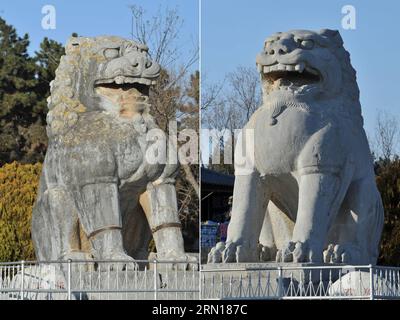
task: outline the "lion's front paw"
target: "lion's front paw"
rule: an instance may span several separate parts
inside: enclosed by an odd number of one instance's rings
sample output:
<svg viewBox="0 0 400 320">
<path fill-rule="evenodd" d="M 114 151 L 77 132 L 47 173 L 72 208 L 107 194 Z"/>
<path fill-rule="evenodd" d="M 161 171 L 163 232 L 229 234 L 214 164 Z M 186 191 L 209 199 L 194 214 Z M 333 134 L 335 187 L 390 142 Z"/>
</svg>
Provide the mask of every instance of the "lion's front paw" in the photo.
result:
<svg viewBox="0 0 400 320">
<path fill-rule="evenodd" d="M 208 254 L 207 261 L 207 263 L 221 263 L 222 261 L 222 256 L 223 252 L 225 249 L 225 243 L 223 242 L 218 242 L 210 251 Z"/>
<path fill-rule="evenodd" d="M 335 244 L 329 244 L 327 248 L 323 253 L 323 259 L 325 263 L 349 263 L 347 264 L 358 263 L 360 260 L 360 252 L 356 245 L 346 244 L 339 245 L 339 244 L 333 245 Z"/>
<path fill-rule="evenodd" d="M 72 270 L 75 272 L 79 272 L 83 270 L 94 270 L 95 264 L 94 266 L 94 261 L 93 256 L 89 253 L 81 251 L 68 251 L 63 257 L 62 255 L 62 260 L 71 260 L 72 262 Z"/>
<path fill-rule="evenodd" d="M 138 269 L 138 265 L 132 257 L 123 252 L 113 251 L 105 253 L 104 252 L 101 256 L 102 260 L 112 260 L 108 262 L 101 268 L 106 268 L 110 270 L 120 270 L 118 271 L 127 270 L 136 270 Z"/>
<path fill-rule="evenodd" d="M 265 262 L 272 261 L 275 259 L 277 250 L 276 249 L 275 247 L 270 247 L 259 244 L 258 247 L 258 251 L 259 257 L 261 262 Z"/>
<path fill-rule="evenodd" d="M 198 270 L 198 259 L 194 256 L 193 256 L 186 254 L 175 255 L 175 259 L 176 261 L 180 261 L 182 262 L 176 263 L 174 263 L 172 267 L 173 270 L 182 270 L 180 271 L 188 270 L 192 271 L 194 270 Z M 185 261 L 187 262 L 183 262 L 183 261 Z"/>
<path fill-rule="evenodd" d="M 259 262 L 257 246 L 253 247 L 240 243 L 235 242 L 231 241 L 226 243 L 225 248 L 222 254 L 222 260 L 224 263 L 237 262 L 237 263 L 244 262 Z"/>
<path fill-rule="evenodd" d="M 161 261 L 163 261 L 162 266 L 166 266 L 168 269 L 184 271 L 185 270 L 194 271 L 198 270 L 198 258 L 195 256 L 184 253 L 168 252 L 168 254 L 162 255 L 157 255 L 157 259 Z M 169 261 L 170 261 L 172 262 L 170 264 Z M 164 262 L 168 262 L 168 263 L 164 263 Z"/>
<path fill-rule="evenodd" d="M 312 263 L 318 263 L 322 262 L 322 250 L 320 250 L 311 246 L 306 242 L 295 241 L 290 241 L 282 249 L 277 251 L 276 262 L 284 262 L 305 263 L 309 262 Z"/>
<path fill-rule="evenodd" d="M 259 262 L 259 251 L 257 247 L 252 247 L 232 241 L 226 243 L 222 242 L 217 243 L 216 246 L 211 249 L 208 255 L 208 263 L 221 263 L 244 262 Z"/>
</svg>

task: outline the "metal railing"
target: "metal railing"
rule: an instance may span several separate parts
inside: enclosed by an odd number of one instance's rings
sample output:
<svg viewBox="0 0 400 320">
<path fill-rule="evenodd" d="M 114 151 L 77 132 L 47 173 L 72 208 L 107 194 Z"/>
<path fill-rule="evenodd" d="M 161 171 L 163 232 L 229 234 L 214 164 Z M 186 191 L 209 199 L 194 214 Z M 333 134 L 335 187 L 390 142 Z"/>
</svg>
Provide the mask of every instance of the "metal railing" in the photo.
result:
<svg viewBox="0 0 400 320">
<path fill-rule="evenodd" d="M 291 266 L 235 268 L 232 264 L 229 268 L 209 267 L 203 268 L 201 272 L 201 299 L 208 299 L 372 299 L 400 299 L 400 268 L 368 265 L 358 266 L 347 265 L 324 266 Z"/>
<path fill-rule="evenodd" d="M 153 299 L 157 300 L 172 299 L 184 300 L 189 299 L 199 299 L 199 278 L 198 265 L 184 261 L 136 260 L 134 264 L 130 261 L 69 261 L 36 262 L 26 261 L 7 263 L 0 263 L 0 300 L 83 300 L 92 299 L 121 300 L 136 300 Z"/>
<path fill-rule="evenodd" d="M 172 299 L 181 300 L 200 299 L 400 299 L 400 268 L 367 265 L 363 266 L 340 265 L 330 266 L 295 266 L 241 267 L 233 264 L 216 266 L 208 265 L 199 273 L 197 264 L 180 261 L 139 260 L 134 263 L 126 261 L 68 261 L 0 263 L 0 300 L 80 300 L 93 299 L 120 300 L 127 299 L 132 300 L 153 299 L 157 300 Z"/>
</svg>

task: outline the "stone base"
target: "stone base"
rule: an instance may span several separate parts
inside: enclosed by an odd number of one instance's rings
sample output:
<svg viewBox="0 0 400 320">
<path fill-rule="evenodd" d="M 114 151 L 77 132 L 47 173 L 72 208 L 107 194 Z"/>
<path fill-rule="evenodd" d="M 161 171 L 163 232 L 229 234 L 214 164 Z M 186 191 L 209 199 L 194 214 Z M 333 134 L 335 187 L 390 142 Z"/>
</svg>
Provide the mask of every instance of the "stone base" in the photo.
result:
<svg viewBox="0 0 400 320">
<path fill-rule="evenodd" d="M 171 270 L 160 266 L 155 274 L 154 270 L 124 270 L 120 271 L 114 270 L 90 270 L 86 268 L 71 268 L 71 300 L 149 300 L 153 299 L 162 300 L 170 299 L 185 300 L 199 299 L 199 274 L 198 270 L 186 271 Z M 27 267 L 25 270 L 23 291 L 21 295 L 22 273 L 17 273 L 9 283 L 0 288 L 0 300 L 7 300 L 29 300 L 68 300 L 68 288 L 67 273 L 53 266 L 43 266 L 37 267 Z"/>
<path fill-rule="evenodd" d="M 304 270 L 304 267 L 319 267 L 328 265 L 319 265 L 307 263 L 272 263 L 236 263 L 206 264 L 201 266 L 202 298 L 208 299 L 241 298 L 264 298 L 273 299 L 282 296 L 282 293 L 292 289 L 296 290 L 300 287 L 311 287 L 314 291 L 321 285 L 326 288 L 329 282 L 335 282 L 339 277 L 340 270 L 344 273 L 347 270 L 338 269 L 310 269 Z M 338 264 L 330 264 L 330 266 L 346 266 Z M 279 267 L 284 268 L 279 271 Z"/>
<path fill-rule="evenodd" d="M 87 273 L 80 276 L 74 275 L 72 281 L 72 288 L 74 292 L 74 298 L 78 300 L 151 300 L 155 299 L 160 300 L 167 300 L 171 299 L 184 300 L 191 300 L 199 298 L 199 275 L 198 271 L 173 271 L 158 270 L 155 276 L 154 270 L 148 270 L 146 271 L 131 271 L 127 272 L 121 271 L 117 273 L 116 271 L 96 273 Z M 98 291 L 105 291 L 103 292 L 90 292 L 91 290 Z M 168 292 L 176 290 L 182 292 Z"/>
</svg>

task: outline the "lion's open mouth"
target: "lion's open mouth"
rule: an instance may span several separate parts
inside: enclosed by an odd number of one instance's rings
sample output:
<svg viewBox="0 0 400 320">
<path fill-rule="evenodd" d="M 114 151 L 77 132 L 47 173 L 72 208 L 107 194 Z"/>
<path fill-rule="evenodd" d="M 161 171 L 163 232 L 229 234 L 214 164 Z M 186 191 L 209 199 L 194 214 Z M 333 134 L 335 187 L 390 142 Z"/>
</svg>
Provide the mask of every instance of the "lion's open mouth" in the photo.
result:
<svg viewBox="0 0 400 320">
<path fill-rule="evenodd" d="M 303 63 L 287 65 L 285 64 L 278 63 L 276 64 L 263 67 L 263 80 L 267 81 L 272 90 L 277 89 L 284 87 L 289 88 L 294 90 L 303 89 L 308 86 L 318 84 L 322 82 L 322 77 L 319 71 L 313 68 L 307 66 Z"/>
<path fill-rule="evenodd" d="M 105 98 L 113 103 L 113 108 L 114 112 L 118 112 L 122 117 L 127 118 L 132 118 L 135 114 L 140 113 L 149 108 L 149 90 L 150 86 L 146 84 L 134 82 L 132 83 L 123 83 L 110 82 L 106 83 L 99 83 L 95 84 L 94 89 L 97 94 Z"/>
<path fill-rule="evenodd" d="M 95 88 L 105 88 L 109 90 L 109 91 L 122 89 L 124 91 L 135 91 L 139 93 L 140 95 L 144 96 L 148 96 L 149 94 L 149 90 L 150 86 L 145 84 L 139 83 L 126 83 L 118 84 L 114 82 L 110 82 L 112 83 L 99 83 L 95 84 Z"/>
</svg>

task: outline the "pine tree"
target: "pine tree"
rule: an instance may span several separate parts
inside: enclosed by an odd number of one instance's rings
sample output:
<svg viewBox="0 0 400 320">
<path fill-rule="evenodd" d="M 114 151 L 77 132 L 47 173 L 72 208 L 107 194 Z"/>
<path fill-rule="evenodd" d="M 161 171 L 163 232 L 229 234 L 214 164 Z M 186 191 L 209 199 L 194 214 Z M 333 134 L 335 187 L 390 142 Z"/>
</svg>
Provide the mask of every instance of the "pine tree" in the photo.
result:
<svg viewBox="0 0 400 320">
<path fill-rule="evenodd" d="M 47 104 L 46 100 L 50 93 L 49 82 L 55 78 L 55 71 L 64 52 L 63 46 L 58 42 L 45 38 L 40 45 L 40 49 L 33 58 L 28 55 L 27 50 L 29 43 L 29 37 L 26 33 L 23 37 L 18 37 L 15 29 L 0 18 L 0 148 L 0 165 L 16 160 L 25 163 L 33 163 L 43 161 L 47 146 L 46 124 Z"/>
<path fill-rule="evenodd" d="M 0 18 L 0 129 L 0 164 L 18 159 L 22 157 L 22 150 L 25 140 L 20 133 L 20 128 L 27 127 L 32 121 L 32 109 L 37 99 L 35 88 L 37 84 L 37 79 L 35 78 L 36 68 L 34 60 L 28 56 L 27 50 L 29 43 L 29 38 L 27 34 L 22 37 L 18 37 L 15 29 Z"/>
<path fill-rule="evenodd" d="M 39 100 L 34 109 L 34 113 L 40 117 L 44 123 L 47 110 L 47 98 L 50 94 L 50 83 L 55 77 L 55 72 L 59 64 L 61 56 L 65 54 L 65 50 L 61 43 L 59 43 L 46 37 L 41 42 L 39 51 L 35 52 L 35 60 L 37 64 L 38 72 L 37 71 L 38 84 L 36 90 Z"/>
</svg>

